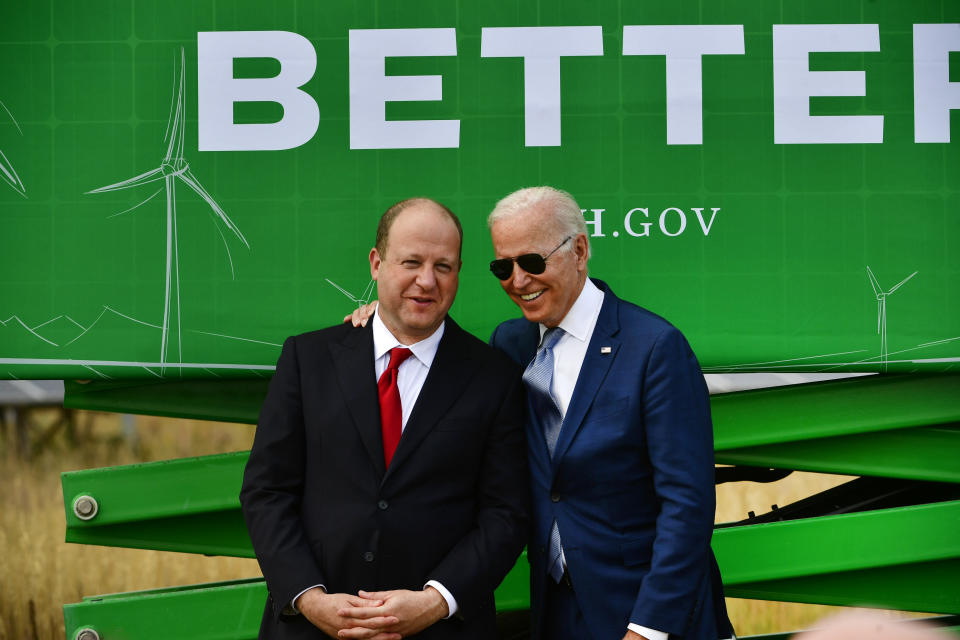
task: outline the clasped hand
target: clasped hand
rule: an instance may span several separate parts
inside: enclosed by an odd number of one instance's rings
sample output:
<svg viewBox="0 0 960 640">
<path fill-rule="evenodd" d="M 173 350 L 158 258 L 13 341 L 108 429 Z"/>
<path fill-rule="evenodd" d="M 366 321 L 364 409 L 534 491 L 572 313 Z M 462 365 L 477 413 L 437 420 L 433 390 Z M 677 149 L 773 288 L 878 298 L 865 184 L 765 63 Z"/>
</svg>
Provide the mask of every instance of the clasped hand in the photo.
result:
<svg viewBox="0 0 960 640">
<path fill-rule="evenodd" d="M 305 593 L 297 600 L 297 607 L 309 621 L 329 636 L 348 639 L 379 640 L 397 640 L 415 634 L 448 615 L 448 608 L 445 600 L 436 589 L 429 587 L 422 591 L 396 590 L 377 592 L 360 591 L 357 596 L 341 593 L 327 594 L 317 587 Z"/>
</svg>

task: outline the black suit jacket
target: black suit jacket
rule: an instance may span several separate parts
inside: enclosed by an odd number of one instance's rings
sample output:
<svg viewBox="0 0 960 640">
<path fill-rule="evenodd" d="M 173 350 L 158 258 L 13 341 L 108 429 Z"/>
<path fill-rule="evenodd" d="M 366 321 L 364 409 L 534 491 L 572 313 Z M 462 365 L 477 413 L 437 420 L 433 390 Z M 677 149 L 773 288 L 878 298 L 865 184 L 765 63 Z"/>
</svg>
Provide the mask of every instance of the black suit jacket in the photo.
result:
<svg viewBox="0 0 960 640">
<path fill-rule="evenodd" d="M 318 583 L 329 591 L 356 594 L 358 590 L 421 589 L 428 580 L 437 580 L 455 596 L 460 614 L 431 626 L 416 637 L 488 640 L 496 636 L 493 591 L 517 559 L 527 536 L 529 493 L 523 424 L 523 401 L 519 367 L 460 328 L 448 317 L 438 351 L 388 470 L 384 465 L 374 364 L 372 326 L 357 329 L 346 324 L 289 338 L 285 343 L 261 413 L 240 496 L 247 525 L 269 592 L 260 638 L 319 638 L 324 636 L 302 616 L 283 615 L 282 610 L 299 591 Z"/>
</svg>

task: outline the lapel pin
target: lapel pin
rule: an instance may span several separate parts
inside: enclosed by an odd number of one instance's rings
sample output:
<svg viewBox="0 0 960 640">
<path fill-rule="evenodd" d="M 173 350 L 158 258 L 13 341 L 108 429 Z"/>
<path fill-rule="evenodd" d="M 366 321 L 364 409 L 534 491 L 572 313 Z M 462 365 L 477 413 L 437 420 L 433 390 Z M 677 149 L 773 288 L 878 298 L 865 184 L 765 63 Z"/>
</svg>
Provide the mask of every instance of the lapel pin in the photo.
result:
<svg viewBox="0 0 960 640">
<path fill-rule="evenodd" d="M 602 348 L 601 346 L 600 353 L 603 354 L 607 354 L 611 353 L 611 347 L 607 346 L 603 346 Z"/>
</svg>

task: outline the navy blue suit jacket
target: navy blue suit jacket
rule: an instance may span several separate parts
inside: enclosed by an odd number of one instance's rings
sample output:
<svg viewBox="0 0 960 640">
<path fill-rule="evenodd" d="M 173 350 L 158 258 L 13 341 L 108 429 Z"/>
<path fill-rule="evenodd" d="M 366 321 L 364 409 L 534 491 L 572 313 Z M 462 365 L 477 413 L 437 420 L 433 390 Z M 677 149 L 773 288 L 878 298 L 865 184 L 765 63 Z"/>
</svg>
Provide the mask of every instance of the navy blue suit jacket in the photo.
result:
<svg viewBox="0 0 960 640">
<path fill-rule="evenodd" d="M 595 631 L 593 640 L 621 640 L 630 621 L 680 637 L 707 640 L 730 637 L 731 631 L 722 596 L 722 585 L 710 545 L 715 509 L 713 438 L 708 394 L 698 362 L 681 332 L 654 313 L 617 298 L 603 282 L 594 281 L 606 295 L 563 423 L 553 458 L 549 455 L 542 430 L 528 403 L 527 434 L 533 501 L 534 524 L 529 549 L 534 637 L 539 637 L 546 572 L 546 554 L 551 523 L 556 518 L 575 595 L 588 626 Z M 490 341 L 523 367 L 534 357 L 539 341 L 538 325 L 521 318 L 499 324 Z"/>
</svg>

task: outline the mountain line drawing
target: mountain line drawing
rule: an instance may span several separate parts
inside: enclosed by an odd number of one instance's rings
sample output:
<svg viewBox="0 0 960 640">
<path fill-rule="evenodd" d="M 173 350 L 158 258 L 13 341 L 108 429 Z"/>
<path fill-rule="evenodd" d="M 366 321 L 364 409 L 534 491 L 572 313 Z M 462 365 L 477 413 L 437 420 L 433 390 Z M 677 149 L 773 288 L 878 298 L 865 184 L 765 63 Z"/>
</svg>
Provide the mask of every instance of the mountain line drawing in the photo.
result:
<svg viewBox="0 0 960 640">
<path fill-rule="evenodd" d="M 104 304 L 97 316 L 88 323 L 78 321 L 66 314 L 61 314 L 37 324 L 26 322 L 19 314 L 0 320 L 0 345 L 14 345 L 13 352 L 6 350 L 0 352 L 0 357 L 17 356 L 24 358 L 63 358 L 66 353 L 73 359 L 108 359 L 107 354 L 118 360 L 131 360 L 135 354 L 153 350 L 163 327 L 159 324 L 143 321 Z M 280 343 L 197 329 L 188 329 L 184 331 L 195 336 L 194 340 L 207 350 L 227 351 L 231 357 L 221 359 L 229 361 L 238 359 L 254 362 L 275 360 Z"/>
<path fill-rule="evenodd" d="M 54 347 L 68 347 L 88 334 L 99 325 L 113 319 L 159 331 L 163 326 L 135 318 L 119 311 L 105 304 L 91 323 L 86 325 L 63 313 L 38 324 L 31 326 L 17 315 L 13 315 L 5 320 L 0 320 L 0 327 L 18 327 L 42 342 Z M 273 342 L 197 329 L 187 329 L 186 332 L 241 342 L 258 344 L 270 347 L 281 347 L 280 342 Z M 65 331 L 65 327 L 75 328 L 72 333 Z M 56 329 L 56 334 L 50 332 L 52 328 Z M 67 340 L 63 337 L 65 332 Z"/>
</svg>

